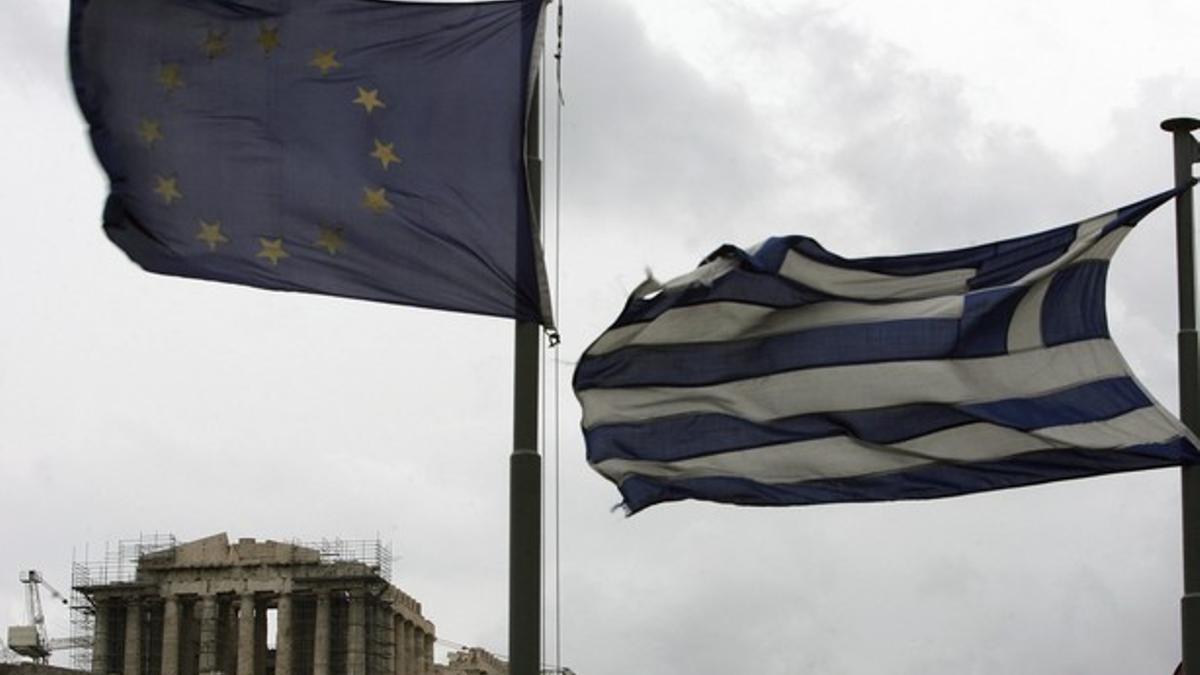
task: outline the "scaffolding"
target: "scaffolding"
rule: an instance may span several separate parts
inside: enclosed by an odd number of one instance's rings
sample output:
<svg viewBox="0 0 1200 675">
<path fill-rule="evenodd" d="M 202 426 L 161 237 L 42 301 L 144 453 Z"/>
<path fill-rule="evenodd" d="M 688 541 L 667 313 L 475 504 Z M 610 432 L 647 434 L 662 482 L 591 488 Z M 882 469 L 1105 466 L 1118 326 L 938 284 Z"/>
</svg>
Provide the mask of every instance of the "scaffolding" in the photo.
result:
<svg viewBox="0 0 1200 675">
<path fill-rule="evenodd" d="M 76 644 L 76 648 L 71 652 L 71 667 L 76 670 L 91 670 L 93 637 L 95 624 L 94 609 L 80 588 L 91 585 L 88 565 L 72 560 L 71 591 L 69 604 L 70 616 L 70 640 Z"/>
<path fill-rule="evenodd" d="M 87 671 L 91 669 L 95 623 L 95 608 L 82 589 L 100 585 L 131 583 L 136 579 L 138 561 L 144 556 L 150 554 L 170 555 L 177 544 L 176 538 L 172 534 L 153 533 L 140 535 L 135 539 L 118 540 L 114 546 L 106 541 L 102 557 L 94 560 L 89 559 L 89 551 L 85 547 L 84 560 L 72 560 L 71 577 L 71 595 L 69 600 L 70 624 L 71 665 L 74 669 Z"/>
<path fill-rule="evenodd" d="M 358 562 L 367 566 L 376 574 L 387 581 L 391 582 L 392 564 L 392 549 L 390 544 L 384 544 L 380 539 L 346 540 L 336 538 L 313 541 L 291 540 L 290 544 L 319 551 L 321 563 L 348 562 Z"/>
</svg>

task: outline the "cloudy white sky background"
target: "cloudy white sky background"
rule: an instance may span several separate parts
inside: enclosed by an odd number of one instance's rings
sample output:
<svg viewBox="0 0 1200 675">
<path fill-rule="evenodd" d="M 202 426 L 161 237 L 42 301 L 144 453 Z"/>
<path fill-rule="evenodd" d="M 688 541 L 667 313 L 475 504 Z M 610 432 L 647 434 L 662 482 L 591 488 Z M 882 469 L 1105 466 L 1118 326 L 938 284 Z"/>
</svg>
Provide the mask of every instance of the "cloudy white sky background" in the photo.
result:
<svg viewBox="0 0 1200 675">
<path fill-rule="evenodd" d="M 1167 188 L 1171 183 L 1170 142 L 1157 125 L 1164 117 L 1200 114 L 1200 2 L 1175 0 L 1132 3 L 842 0 L 569 0 L 566 7 L 560 312 L 562 661 L 581 675 L 625 673 L 687 674 L 1170 673 L 1178 658 L 1177 605 L 1181 587 L 1177 471 L 1154 471 L 922 503 L 755 509 L 692 503 L 661 505 L 629 519 L 610 511 L 618 493 L 587 468 L 568 382 L 573 360 L 615 315 L 648 266 L 663 277 L 682 273 L 722 242 L 747 245 L 773 234 L 807 233 L 843 255 L 885 254 L 973 244 L 1074 221 Z M 0 26 L 0 204 L 0 624 L 24 620 L 19 568 L 39 568 L 61 589 L 69 584 L 71 552 L 155 530 L 190 539 L 221 531 L 262 538 L 380 537 L 395 544 L 394 582 L 420 600 L 443 638 L 505 651 L 506 541 L 512 329 L 507 321 L 158 277 L 141 272 L 103 238 L 98 222 L 106 188 L 70 93 L 65 64 L 65 0 L 7 2 Z M 1175 409 L 1175 285 L 1171 210 L 1163 208 L 1128 238 L 1110 273 L 1109 317 L 1117 342 L 1151 391 Z M 48 616 L 52 635 L 67 635 L 67 615 L 54 607 Z"/>
</svg>

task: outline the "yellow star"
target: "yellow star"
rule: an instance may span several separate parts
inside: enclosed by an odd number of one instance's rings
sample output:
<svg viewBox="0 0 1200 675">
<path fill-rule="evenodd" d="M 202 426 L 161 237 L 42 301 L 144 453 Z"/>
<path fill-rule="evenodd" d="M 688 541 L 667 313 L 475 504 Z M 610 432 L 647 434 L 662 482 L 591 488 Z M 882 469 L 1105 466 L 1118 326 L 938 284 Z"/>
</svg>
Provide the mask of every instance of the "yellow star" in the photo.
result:
<svg viewBox="0 0 1200 675">
<path fill-rule="evenodd" d="M 182 87 L 185 83 L 182 77 L 181 69 L 179 63 L 165 63 L 160 65 L 157 80 L 164 89 L 169 93 L 177 89 Z"/>
<path fill-rule="evenodd" d="M 210 251 L 215 251 L 218 245 L 228 243 L 229 239 L 220 231 L 221 225 L 220 221 L 216 221 L 209 223 L 201 219 L 200 222 L 200 229 L 195 238 L 205 242 L 208 246 Z"/>
<path fill-rule="evenodd" d="M 374 151 L 369 156 L 378 159 L 381 163 L 384 170 L 388 169 L 390 163 L 401 163 L 401 159 L 394 153 L 394 143 L 382 143 L 379 139 L 374 140 L 375 147 Z"/>
<path fill-rule="evenodd" d="M 274 266 L 278 264 L 279 260 L 291 256 L 283 248 L 283 239 L 273 239 L 259 238 L 261 249 L 256 255 L 256 257 L 265 258 Z"/>
<path fill-rule="evenodd" d="M 201 44 L 201 51 L 211 60 L 224 55 L 227 53 L 227 43 L 226 41 L 227 31 L 221 31 L 210 29 L 205 39 Z"/>
<path fill-rule="evenodd" d="M 148 118 L 143 118 L 140 122 L 138 128 L 138 134 L 146 146 L 153 146 L 157 141 L 164 140 L 159 121 Z"/>
<path fill-rule="evenodd" d="M 156 177 L 156 185 L 154 192 L 162 198 L 165 204 L 169 205 L 174 201 L 181 199 L 182 195 L 178 189 L 176 177 L 165 177 L 160 175 Z"/>
<path fill-rule="evenodd" d="M 372 112 L 375 107 L 383 108 L 387 106 L 377 97 L 379 96 L 378 89 L 367 90 L 362 87 L 357 87 L 358 95 L 352 102 L 363 106 L 368 114 Z"/>
<path fill-rule="evenodd" d="M 272 51 L 279 47 L 281 43 L 278 32 L 278 26 L 269 26 L 265 24 L 260 26 L 259 33 L 256 41 L 261 47 L 266 55 L 270 55 Z"/>
<path fill-rule="evenodd" d="M 322 75 L 326 75 L 330 71 L 340 67 L 342 65 L 335 58 L 335 50 L 323 50 L 317 49 L 314 56 L 308 64 L 320 70 Z"/>
<path fill-rule="evenodd" d="M 375 190 L 364 187 L 364 194 L 363 205 L 368 209 L 377 214 L 389 209 L 394 207 L 386 198 L 385 188 L 379 188 Z"/>
<path fill-rule="evenodd" d="M 330 255 L 334 255 L 340 251 L 344 246 L 344 241 L 343 228 L 334 226 L 320 228 L 320 234 L 315 244 L 320 247 L 326 249 Z"/>
</svg>

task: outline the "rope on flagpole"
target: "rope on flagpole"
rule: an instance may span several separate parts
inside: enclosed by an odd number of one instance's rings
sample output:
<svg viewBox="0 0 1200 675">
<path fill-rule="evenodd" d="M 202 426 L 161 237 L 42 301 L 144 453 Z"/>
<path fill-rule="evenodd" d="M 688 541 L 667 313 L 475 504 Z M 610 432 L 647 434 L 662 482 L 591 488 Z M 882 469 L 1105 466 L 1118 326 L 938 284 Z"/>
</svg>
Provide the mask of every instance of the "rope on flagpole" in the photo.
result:
<svg viewBox="0 0 1200 675">
<path fill-rule="evenodd" d="M 554 401 L 553 416 L 554 442 L 553 446 L 554 464 L 554 501 L 553 505 L 554 545 L 554 622 L 554 657 L 555 673 L 562 673 L 562 636 L 561 615 L 562 607 L 561 584 L 561 427 L 561 405 L 560 382 L 561 350 L 555 350 L 553 372 Z M 563 109 L 565 105 L 562 81 L 563 34 L 563 0 L 557 0 L 557 43 L 555 52 L 557 100 L 555 122 L 555 237 L 555 260 L 553 301 L 555 317 L 561 317 L 561 232 L 562 210 L 562 169 Z"/>
<path fill-rule="evenodd" d="M 541 542 L 543 562 L 541 584 L 542 607 L 552 604 L 554 612 L 553 635 L 553 662 L 548 658 L 546 632 L 549 628 L 542 612 L 543 622 L 541 626 L 541 662 L 544 668 L 552 663 L 555 673 L 562 673 L 561 624 L 561 456 L 561 366 L 560 337 L 558 331 L 548 331 L 541 348 L 542 382 L 548 377 L 552 380 L 552 395 L 545 386 L 541 387 L 541 441 L 553 460 L 553 472 L 550 482 L 546 480 L 547 467 L 543 463 L 542 474 L 543 495 L 548 497 L 549 485 L 553 485 L 552 510 L 544 515 L 550 527 L 542 527 Z M 554 53 L 556 94 L 554 131 L 555 143 L 554 185 L 553 276 L 551 299 L 554 316 L 559 318 L 561 310 L 562 137 L 562 125 L 564 100 L 562 82 L 563 27 L 563 0 L 557 0 L 556 48 Z M 542 95 L 540 102 L 540 137 L 548 139 L 547 126 L 549 118 L 547 114 L 548 97 Z M 547 557 L 552 560 L 554 571 L 552 598 L 548 592 Z M 539 220 L 545 224 L 546 206 L 544 200 L 540 205 Z M 541 228 L 542 248 L 546 250 L 547 227 Z M 553 350 L 553 369 L 546 368 L 549 350 Z M 548 529 L 553 529 L 553 547 L 547 547 Z"/>
</svg>

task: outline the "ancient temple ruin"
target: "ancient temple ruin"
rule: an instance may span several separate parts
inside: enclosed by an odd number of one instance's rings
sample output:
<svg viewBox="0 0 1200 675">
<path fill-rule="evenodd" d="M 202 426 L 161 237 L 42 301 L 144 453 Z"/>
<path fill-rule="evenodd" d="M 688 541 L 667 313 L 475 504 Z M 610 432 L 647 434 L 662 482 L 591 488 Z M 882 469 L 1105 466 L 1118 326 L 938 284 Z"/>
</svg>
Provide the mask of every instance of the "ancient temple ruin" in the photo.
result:
<svg viewBox="0 0 1200 675">
<path fill-rule="evenodd" d="M 138 555 L 134 571 L 117 580 L 99 579 L 76 587 L 94 606 L 91 671 L 96 675 L 432 675 L 435 626 L 423 616 L 419 602 L 390 584 L 381 565 L 299 544 L 240 539 L 234 544 L 223 534 Z"/>
</svg>

